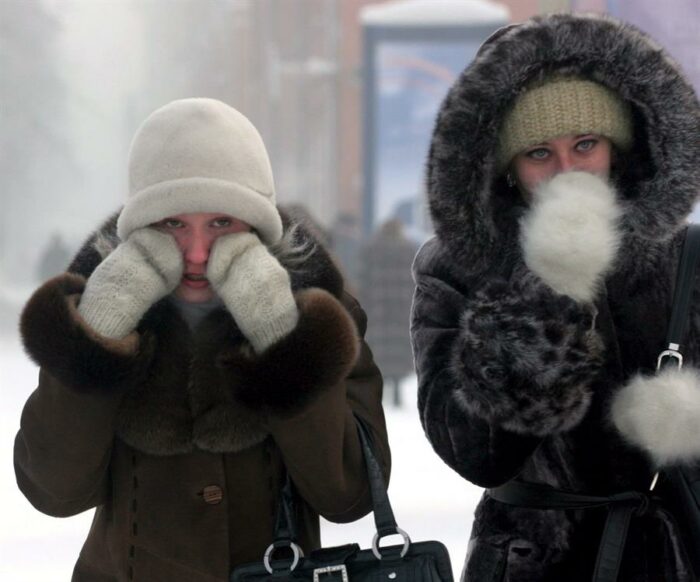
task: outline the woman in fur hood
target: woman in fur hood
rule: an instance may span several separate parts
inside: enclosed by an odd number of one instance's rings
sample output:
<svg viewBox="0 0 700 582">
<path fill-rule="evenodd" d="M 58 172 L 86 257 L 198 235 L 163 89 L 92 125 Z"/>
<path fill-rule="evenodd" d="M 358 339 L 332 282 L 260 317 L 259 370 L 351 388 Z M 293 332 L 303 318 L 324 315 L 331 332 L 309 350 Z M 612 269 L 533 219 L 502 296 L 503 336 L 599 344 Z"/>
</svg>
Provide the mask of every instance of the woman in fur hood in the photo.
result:
<svg viewBox="0 0 700 582">
<path fill-rule="evenodd" d="M 288 471 L 298 493 L 297 520 L 299 543 L 305 552 L 319 547 L 319 515 L 336 522 L 356 520 L 372 509 L 355 414 L 369 426 L 386 475 L 389 471 L 389 451 L 381 402 L 382 378 L 362 337 L 367 323 L 362 308 L 343 288 L 343 280 L 327 254 L 303 228 L 291 226 L 276 208 L 271 169 L 262 140 L 250 122 L 233 108 L 209 98 L 175 101 L 151 114 L 136 134 L 130 153 L 130 193 L 122 212 L 88 240 L 66 273 L 39 287 L 24 309 L 20 327 L 27 352 L 40 366 L 39 386 L 26 403 L 15 445 L 15 467 L 19 487 L 37 509 L 52 516 L 69 516 L 96 507 L 94 522 L 74 570 L 75 582 L 225 582 L 235 564 L 260 560 L 272 540 L 277 502 Z"/>
<path fill-rule="evenodd" d="M 494 33 L 451 89 L 439 111 L 428 160 L 427 186 L 436 235 L 421 248 L 413 264 L 416 287 L 412 316 L 412 338 L 419 385 L 419 408 L 425 432 L 438 454 L 465 479 L 488 489 L 516 480 L 592 495 L 648 490 L 657 466 L 700 458 L 700 374 L 691 370 L 653 380 L 656 358 L 664 346 L 677 265 L 686 222 L 700 189 L 700 109 L 694 91 L 665 52 L 638 29 L 602 16 L 554 15 L 511 26 Z M 528 508 L 496 501 L 487 490 L 477 509 L 463 576 L 469 582 L 591 581 L 607 512 L 605 508 L 570 511 Z M 677 527 L 665 512 L 653 506 L 632 519 L 617 580 L 631 582 L 694 581 Z M 696 296 L 686 348 L 690 364 L 700 365 L 700 297 Z"/>
</svg>

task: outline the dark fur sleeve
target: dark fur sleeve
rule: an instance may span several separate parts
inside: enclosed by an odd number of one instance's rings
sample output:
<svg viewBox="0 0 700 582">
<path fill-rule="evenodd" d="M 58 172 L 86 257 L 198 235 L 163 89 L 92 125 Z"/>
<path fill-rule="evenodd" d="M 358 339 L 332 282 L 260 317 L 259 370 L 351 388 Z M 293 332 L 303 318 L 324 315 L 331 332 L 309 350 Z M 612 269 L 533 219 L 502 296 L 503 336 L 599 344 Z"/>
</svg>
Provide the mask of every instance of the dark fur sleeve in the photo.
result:
<svg viewBox="0 0 700 582">
<path fill-rule="evenodd" d="M 126 389 L 136 383 L 145 371 L 153 351 L 148 339 L 134 333 L 121 340 L 112 340 L 98 335 L 83 322 L 76 309 L 77 300 L 85 285 L 85 278 L 67 272 L 48 281 L 35 292 L 26 305 L 20 319 L 20 330 L 26 352 L 40 366 L 65 385 L 79 391 L 110 391 Z"/>
<path fill-rule="evenodd" d="M 456 395 L 461 405 L 474 414 L 514 432 L 541 436 L 570 429 L 583 419 L 591 400 L 590 387 L 600 368 L 600 341 L 592 326 L 592 313 L 568 297 L 555 294 L 533 277 L 513 283 L 498 281 L 488 284 L 471 298 L 460 318 L 458 338 L 451 350 L 450 368 L 462 385 Z"/>
<path fill-rule="evenodd" d="M 220 360 L 220 364 L 228 375 L 236 399 L 251 408 L 266 410 L 273 413 L 288 415 L 296 413 L 323 391 L 335 385 L 349 373 L 358 356 L 359 343 L 356 325 L 341 303 L 329 293 L 320 289 L 314 288 L 298 292 L 295 296 L 300 314 L 297 326 L 290 334 L 257 356 L 247 345 L 224 354 Z"/>
<path fill-rule="evenodd" d="M 430 244 L 425 246 L 416 259 L 414 274 L 417 283 L 411 318 L 411 334 L 419 386 L 418 405 L 426 434 L 438 454 L 453 468 L 468 480 L 486 487 L 498 485 L 517 475 L 544 435 L 575 425 L 586 412 L 590 399 L 589 384 L 597 373 L 596 333 L 590 332 L 592 317 L 570 300 L 556 296 L 535 280 L 514 285 L 503 281 L 487 284 L 478 280 L 468 281 L 460 267 L 447 275 Z M 461 281 L 481 286 L 480 292 L 468 292 Z"/>
</svg>

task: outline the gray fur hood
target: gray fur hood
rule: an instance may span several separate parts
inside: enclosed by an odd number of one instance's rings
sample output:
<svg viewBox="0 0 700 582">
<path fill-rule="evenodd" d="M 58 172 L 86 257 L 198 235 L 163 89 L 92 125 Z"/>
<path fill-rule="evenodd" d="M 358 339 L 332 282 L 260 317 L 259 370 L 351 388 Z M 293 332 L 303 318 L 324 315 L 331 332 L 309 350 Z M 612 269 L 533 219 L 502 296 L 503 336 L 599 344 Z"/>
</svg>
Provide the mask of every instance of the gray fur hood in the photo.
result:
<svg viewBox="0 0 700 582">
<path fill-rule="evenodd" d="M 486 269 L 519 253 L 517 243 L 518 221 L 524 210 L 523 202 L 496 172 L 496 149 L 501 120 L 520 92 L 532 82 L 554 73 L 584 77 L 609 87 L 631 104 L 635 123 L 634 147 L 617 186 L 624 211 L 622 226 L 626 243 L 636 248 L 635 239 L 665 241 L 679 232 L 697 197 L 700 180 L 700 108 L 696 94 L 675 63 L 658 44 L 633 26 L 599 15 L 560 15 L 533 18 L 532 20 L 500 29 L 484 43 L 471 65 L 459 77 L 447 95 L 438 114 L 427 165 L 427 186 L 431 213 L 438 237 L 460 263 L 472 265 L 476 270 Z"/>
</svg>

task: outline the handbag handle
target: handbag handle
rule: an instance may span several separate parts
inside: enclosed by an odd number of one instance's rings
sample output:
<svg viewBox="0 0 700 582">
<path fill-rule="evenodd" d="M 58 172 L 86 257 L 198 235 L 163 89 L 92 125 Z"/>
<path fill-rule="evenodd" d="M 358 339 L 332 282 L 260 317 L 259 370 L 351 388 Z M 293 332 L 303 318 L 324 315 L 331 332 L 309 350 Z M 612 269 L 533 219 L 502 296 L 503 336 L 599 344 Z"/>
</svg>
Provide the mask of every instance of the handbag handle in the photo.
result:
<svg viewBox="0 0 700 582">
<path fill-rule="evenodd" d="M 273 533 L 273 542 L 269 545 L 264 554 L 263 563 L 266 569 L 270 574 L 274 574 L 272 563 L 272 558 L 276 549 L 281 548 L 289 548 L 292 552 L 292 560 L 288 570 L 293 571 L 298 565 L 300 558 L 304 556 L 302 549 L 297 543 L 297 530 L 294 515 L 295 515 L 294 492 L 292 483 L 288 472 L 285 471 L 285 484 L 281 490 L 278 502 L 277 513 Z"/>
<path fill-rule="evenodd" d="M 668 327 L 666 339 L 666 348 L 659 356 L 657 362 L 657 369 L 667 366 L 670 360 L 675 358 L 678 368 L 682 367 L 683 359 L 680 349 L 687 325 L 697 263 L 700 256 L 700 224 L 690 224 L 687 229 L 679 264 L 674 291 L 671 316 Z M 668 361 L 664 362 L 667 357 Z"/>
<path fill-rule="evenodd" d="M 390 535 L 399 534 L 404 538 L 404 544 L 399 556 L 404 557 L 410 546 L 411 541 L 408 535 L 397 525 L 389 499 L 381 467 L 375 455 L 369 430 L 364 420 L 355 414 L 357 430 L 362 450 L 369 483 L 376 531 L 372 544 L 372 551 L 378 559 L 382 558 L 379 548 L 379 542 L 381 538 Z M 294 559 L 290 571 L 295 568 L 302 551 L 296 543 L 297 539 L 296 531 L 293 484 L 287 471 L 285 484 L 281 491 L 278 506 L 277 516 L 274 529 L 274 540 L 265 553 L 265 565 L 271 573 L 270 558 L 275 549 L 281 547 L 291 547 L 294 553 Z"/>
<path fill-rule="evenodd" d="M 356 415 L 355 417 L 366 466 L 370 487 L 376 532 L 372 542 L 372 548 L 374 555 L 380 560 L 382 556 L 379 550 L 379 542 L 381 538 L 390 535 L 398 534 L 403 537 L 404 543 L 400 556 L 404 557 L 410 546 L 411 540 L 407 533 L 397 525 L 389 499 L 386 486 L 380 466 L 373 449 L 370 432 L 363 419 Z"/>
</svg>

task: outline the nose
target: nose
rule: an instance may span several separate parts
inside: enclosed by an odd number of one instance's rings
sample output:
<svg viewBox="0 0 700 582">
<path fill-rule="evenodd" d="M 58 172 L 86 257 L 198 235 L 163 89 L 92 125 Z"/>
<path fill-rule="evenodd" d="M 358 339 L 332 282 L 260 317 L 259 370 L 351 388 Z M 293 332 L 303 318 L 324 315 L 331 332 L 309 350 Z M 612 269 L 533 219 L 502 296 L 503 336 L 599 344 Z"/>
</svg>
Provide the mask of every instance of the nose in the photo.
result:
<svg viewBox="0 0 700 582">
<path fill-rule="evenodd" d="M 207 235 L 199 231 L 195 231 L 190 236 L 184 249 L 184 258 L 187 263 L 201 265 L 207 262 L 210 251 L 212 241 Z"/>
<path fill-rule="evenodd" d="M 558 164 L 557 173 L 562 173 L 572 171 L 576 169 L 576 161 L 573 155 L 568 150 L 564 149 L 564 150 L 557 152 L 557 162 Z"/>
</svg>

